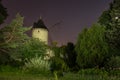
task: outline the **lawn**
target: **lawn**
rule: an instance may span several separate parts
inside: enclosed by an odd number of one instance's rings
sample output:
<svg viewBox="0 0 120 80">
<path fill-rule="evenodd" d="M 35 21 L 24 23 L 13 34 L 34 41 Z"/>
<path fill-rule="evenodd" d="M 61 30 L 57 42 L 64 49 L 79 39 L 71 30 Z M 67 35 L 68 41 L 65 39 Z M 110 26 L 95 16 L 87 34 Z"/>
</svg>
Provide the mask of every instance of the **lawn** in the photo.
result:
<svg viewBox="0 0 120 80">
<path fill-rule="evenodd" d="M 120 70 L 113 70 L 109 71 L 98 69 L 90 68 L 92 69 L 82 69 L 77 72 L 64 72 L 63 76 L 56 75 L 56 72 L 54 75 L 50 72 L 45 74 L 41 73 L 37 73 L 33 72 L 32 73 L 26 72 L 22 70 L 16 68 L 12 68 L 12 67 L 7 66 L 0 69 L 0 80 L 120 80 Z"/>
<path fill-rule="evenodd" d="M 18 73 L 9 72 L 7 73 L 0 73 L 0 80 L 54 80 L 53 77 L 48 75 L 49 76 L 46 76 L 38 74 L 24 74 L 20 73 L 22 74 Z"/>
<path fill-rule="evenodd" d="M 4 72 L 6 73 L 2 72 L 0 74 L 0 80 L 55 80 L 54 76 L 52 75 L 47 75 L 45 76 L 46 75 L 34 74 L 26 74 L 20 73 L 6 72 L 8 73 Z M 63 77 L 59 77 L 59 79 L 57 80 L 120 80 L 120 76 L 113 76 L 103 75 L 99 75 L 91 74 L 92 75 L 88 74 L 84 75 L 86 74 L 74 73 L 68 72 L 70 73 L 65 73 Z"/>
</svg>

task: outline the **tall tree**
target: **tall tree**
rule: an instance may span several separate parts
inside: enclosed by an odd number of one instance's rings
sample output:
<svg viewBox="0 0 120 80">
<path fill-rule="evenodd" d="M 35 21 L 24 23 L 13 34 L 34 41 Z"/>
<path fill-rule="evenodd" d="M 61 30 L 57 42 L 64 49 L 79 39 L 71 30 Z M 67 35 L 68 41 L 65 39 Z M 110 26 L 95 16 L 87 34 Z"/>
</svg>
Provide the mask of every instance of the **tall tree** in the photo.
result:
<svg viewBox="0 0 120 80">
<path fill-rule="evenodd" d="M 4 44 L 2 45 L 7 44 L 9 47 L 14 48 L 19 45 L 21 44 L 28 39 L 28 36 L 24 33 L 30 29 L 31 28 L 25 27 L 23 27 L 23 20 L 24 18 L 20 16 L 22 15 L 18 14 L 17 14 L 15 19 L 13 19 L 13 21 L 8 25 L 1 29 L 0 30 L 1 35 L 2 33 L 1 37 L 2 43 L 1 41 L 0 45 Z"/>
<path fill-rule="evenodd" d="M 82 31 L 83 32 L 79 34 L 75 49 L 77 53 L 77 61 L 78 65 L 82 68 L 86 68 L 97 67 L 95 66 L 99 67 L 103 67 L 104 66 L 104 62 L 106 61 L 108 54 L 109 49 L 108 46 L 105 41 L 104 34 L 104 30 L 105 32 L 104 26 L 103 28 L 100 24 L 96 24 L 94 25 L 90 28 L 89 29 L 85 29 Z"/>
<path fill-rule="evenodd" d="M 111 3 L 111 8 L 110 12 L 111 20 L 110 26 L 112 26 L 107 30 L 107 34 L 106 35 L 109 41 L 110 45 L 115 47 L 116 48 L 120 49 L 120 1 L 118 0 L 114 0 L 112 4 Z"/>
<path fill-rule="evenodd" d="M 2 24 L 7 17 L 8 15 L 6 9 L 2 4 L 2 0 L 0 0 L 0 24 Z"/>
<path fill-rule="evenodd" d="M 114 49 L 119 50 L 120 48 L 120 1 L 118 0 L 114 0 L 110 5 L 110 7 L 107 11 L 103 12 L 103 13 L 100 18 L 99 21 L 99 23 L 106 26 L 106 30 L 105 37 L 106 35 L 106 40 L 113 50 Z"/>
<path fill-rule="evenodd" d="M 68 42 L 66 47 L 65 48 L 65 54 L 64 55 L 65 59 L 64 57 L 65 61 L 70 68 L 74 68 L 76 65 L 76 53 L 74 48 L 75 48 L 74 44 L 70 42 Z"/>
<path fill-rule="evenodd" d="M 0 56 L 2 60 L 0 60 L 2 64 L 3 62 L 1 61 L 6 61 L 3 59 L 9 59 L 10 57 L 10 53 L 14 52 L 12 51 L 14 50 L 19 46 L 25 42 L 26 42 L 27 38 L 28 40 L 29 38 L 25 33 L 25 31 L 29 30 L 31 28 L 23 27 L 23 20 L 24 18 L 20 16 L 22 15 L 18 14 L 17 14 L 15 19 L 13 19 L 13 20 L 10 24 L 6 26 L 1 29 L 0 30 Z M 8 61 L 10 60 L 5 60 Z"/>
<path fill-rule="evenodd" d="M 105 26 L 106 29 L 109 28 L 111 20 L 111 17 L 109 13 L 110 13 L 110 10 L 106 11 L 105 10 L 99 18 L 98 23 L 100 23 L 100 24 Z"/>
</svg>

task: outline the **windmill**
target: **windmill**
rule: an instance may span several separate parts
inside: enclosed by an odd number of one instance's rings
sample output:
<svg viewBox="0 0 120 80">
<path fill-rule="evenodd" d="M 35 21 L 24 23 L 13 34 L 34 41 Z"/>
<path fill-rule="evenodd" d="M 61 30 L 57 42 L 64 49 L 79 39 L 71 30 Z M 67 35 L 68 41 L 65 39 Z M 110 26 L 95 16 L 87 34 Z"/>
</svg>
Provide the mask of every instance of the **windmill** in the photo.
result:
<svg viewBox="0 0 120 80">
<path fill-rule="evenodd" d="M 62 21 L 60 21 L 54 24 L 50 27 L 49 28 L 45 26 L 45 25 L 41 17 L 40 18 L 38 21 L 33 24 L 32 31 L 32 37 L 37 38 L 44 42 L 46 43 L 44 44 L 48 44 L 48 32 L 49 34 L 49 44 L 52 45 L 53 45 L 53 41 L 51 33 L 52 34 L 53 33 L 52 30 L 56 28 L 57 27 L 59 27 L 56 25 L 60 25 Z"/>
<path fill-rule="evenodd" d="M 48 28 L 46 27 L 42 19 L 41 18 L 36 22 L 34 22 L 32 29 L 32 37 L 35 38 L 39 39 L 41 41 L 46 43 L 44 44 L 48 44 L 48 31 L 49 33 L 49 42 L 51 46 L 53 46 L 53 42 L 50 32 L 50 30 L 52 34 L 52 31 L 51 30 L 55 28 L 56 26 L 57 28 L 57 25 L 61 24 L 61 21 L 56 23 L 50 27 Z M 51 49 L 47 49 L 46 53 L 44 54 L 47 55 L 43 58 L 47 60 L 54 56 L 54 54 L 52 50 Z"/>
</svg>

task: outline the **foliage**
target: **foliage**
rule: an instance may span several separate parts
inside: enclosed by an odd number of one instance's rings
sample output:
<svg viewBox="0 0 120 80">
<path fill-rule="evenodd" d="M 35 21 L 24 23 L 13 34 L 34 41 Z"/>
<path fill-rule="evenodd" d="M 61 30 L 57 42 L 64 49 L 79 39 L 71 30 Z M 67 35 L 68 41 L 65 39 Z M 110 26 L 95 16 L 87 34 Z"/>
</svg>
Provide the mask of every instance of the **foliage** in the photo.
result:
<svg viewBox="0 0 120 80">
<path fill-rule="evenodd" d="M 56 46 L 52 46 L 51 49 L 53 50 L 54 54 L 56 57 L 60 57 L 60 48 Z"/>
<path fill-rule="evenodd" d="M 110 13 L 109 9 L 108 11 L 104 11 L 100 17 L 99 18 L 98 23 L 99 23 L 104 26 L 107 28 L 105 29 L 109 28 L 111 20 L 111 17 L 109 13 Z"/>
<path fill-rule="evenodd" d="M 0 24 L 2 24 L 7 17 L 8 15 L 5 7 L 3 6 L 1 1 L 3 0 L 0 0 Z"/>
<path fill-rule="evenodd" d="M 90 28 L 89 29 L 85 29 L 82 31 L 83 32 L 79 34 L 75 49 L 77 53 L 77 62 L 80 67 L 83 68 L 99 67 L 103 67 L 105 62 L 108 57 L 109 52 L 109 48 L 106 42 L 105 43 L 104 32 L 105 31 L 104 27 L 99 24 L 96 24 L 94 25 Z"/>
<path fill-rule="evenodd" d="M 30 30 L 30 28 L 24 27 L 23 26 L 23 20 L 24 18 L 20 16 L 22 15 L 18 14 L 17 14 L 15 19 L 13 19 L 13 21 L 11 23 L 0 30 L 0 33 L 2 33 L 1 37 L 0 37 L 3 42 L 0 43 L 0 45 L 5 44 L 3 45 L 7 44 L 6 48 L 7 47 L 12 48 L 16 48 L 18 46 L 22 44 L 27 40 L 30 38 L 24 33 L 29 30 Z"/>
<path fill-rule="evenodd" d="M 10 61 L 9 49 L 7 49 L 3 48 L 3 45 L 0 45 L 0 59 L 0 65 L 4 64 L 8 64 Z M 3 43 L 0 37 L 0 43 L 0 44 Z M 0 35 L 1 38 L 2 35 Z M 4 46 L 5 46 L 5 45 L 4 44 Z"/>
<path fill-rule="evenodd" d="M 64 72 L 68 71 L 68 67 L 62 58 L 58 57 L 52 57 L 51 60 L 51 71 L 54 72 L 56 71 L 57 73 L 57 75 L 63 75 L 63 71 Z"/>
<path fill-rule="evenodd" d="M 43 74 L 51 72 L 50 71 L 50 62 L 46 60 L 45 60 L 41 57 L 35 56 L 37 57 L 32 58 L 28 61 L 25 63 L 24 70 L 25 72 L 32 73 Z"/>
<path fill-rule="evenodd" d="M 108 75 L 108 72 L 103 69 L 104 70 L 99 69 L 95 68 L 97 69 L 93 68 L 89 68 L 91 69 L 82 69 L 77 73 L 84 75 L 99 75 L 103 76 Z"/>
<path fill-rule="evenodd" d="M 59 47 L 54 44 L 52 47 L 52 49 L 54 53 L 54 57 L 53 57 L 50 59 L 51 63 L 51 70 L 54 74 L 55 75 L 61 76 L 64 74 L 62 73 L 68 71 L 68 69 L 69 69 L 67 64 L 66 63 L 64 59 L 65 47 L 66 46 Z"/>
<path fill-rule="evenodd" d="M 120 69 L 120 56 L 112 56 L 108 62 L 107 64 L 107 68 L 112 69 Z"/>
<path fill-rule="evenodd" d="M 17 48 L 12 56 L 14 59 L 24 60 L 23 61 L 29 60 L 37 56 L 40 57 L 41 56 L 43 58 L 48 48 L 46 44 L 45 46 L 45 43 L 40 41 L 37 39 L 33 39 L 35 38 L 28 40 L 28 41 L 21 45 Z"/>
<path fill-rule="evenodd" d="M 0 65 L 4 65 L 10 63 L 10 55 L 7 53 L 5 53 L 1 51 L 0 54 Z"/>
<path fill-rule="evenodd" d="M 103 70 L 95 69 L 84 69 L 86 70 L 81 70 L 77 73 L 68 73 L 64 76 L 59 79 L 62 80 L 119 80 L 120 77 L 118 75 L 118 77 L 114 75 L 113 77 L 113 75 L 109 76 L 108 74 L 109 73 Z M 96 75 L 96 73 L 97 73 L 97 74 Z"/>
<path fill-rule="evenodd" d="M 113 70 L 109 70 L 109 75 L 111 76 L 115 76 L 120 77 L 120 69 L 115 69 Z"/>
<path fill-rule="evenodd" d="M 14 72 L 18 73 L 22 71 L 21 70 L 20 68 L 13 67 L 9 65 L 0 65 L 0 72 L 5 73 L 10 72 Z"/>
<path fill-rule="evenodd" d="M 68 41 L 67 46 L 64 46 L 60 47 L 60 54 L 62 58 L 63 58 L 65 62 L 71 70 L 75 71 L 76 69 L 76 57 L 77 55 L 74 48 L 75 48 L 74 44 L 70 42 L 69 43 Z"/>
<path fill-rule="evenodd" d="M 57 71 L 54 71 L 54 74 L 53 72 L 55 80 L 59 80 L 58 79 Z"/>
<path fill-rule="evenodd" d="M 119 49 L 120 51 L 120 1 L 118 0 L 113 0 L 113 1 L 110 5 L 110 7 L 107 11 L 103 12 L 103 13 L 100 18 L 99 21 L 99 23 L 105 25 L 106 29 L 106 33 L 105 34 L 107 43 L 108 43 L 112 50 L 113 49 L 115 51 L 117 50 L 117 55 L 118 53 L 120 55 L 119 51 L 120 53 Z M 115 54 L 116 52 L 112 52 Z"/>
<path fill-rule="evenodd" d="M 1 33 L 0 38 L 0 56 L 1 58 L 2 56 L 1 61 L 4 61 L 4 63 L 10 63 L 11 60 L 12 62 L 11 57 L 11 53 L 13 53 L 13 52 L 18 46 L 23 44 L 23 43 L 29 39 L 29 37 L 24 33 L 28 30 L 30 29 L 26 27 L 23 27 L 23 17 L 20 16 L 20 14 L 17 14 L 15 19 L 13 19 L 13 20 L 10 24 L 6 26 L 1 29 L 0 30 L 0 35 Z"/>
</svg>

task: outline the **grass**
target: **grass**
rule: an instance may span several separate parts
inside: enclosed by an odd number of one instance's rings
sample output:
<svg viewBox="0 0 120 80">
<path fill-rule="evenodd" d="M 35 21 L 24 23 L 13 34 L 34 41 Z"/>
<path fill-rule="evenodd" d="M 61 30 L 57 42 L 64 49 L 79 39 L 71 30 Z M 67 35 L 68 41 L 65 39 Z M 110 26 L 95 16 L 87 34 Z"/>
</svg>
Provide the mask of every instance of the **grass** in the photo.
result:
<svg viewBox="0 0 120 80">
<path fill-rule="evenodd" d="M 81 70 L 77 73 L 66 73 L 65 76 L 61 77 L 60 80 L 120 80 L 120 70 L 114 71 L 116 70 L 108 72 L 104 70 L 96 69 L 83 69 Z"/>
<path fill-rule="evenodd" d="M 54 80 L 56 79 L 52 76 L 54 75 L 49 75 L 45 76 L 40 74 L 23 74 L 19 73 L 7 72 L 1 72 L 0 75 L 0 80 Z M 120 76 L 107 76 L 99 75 L 95 75 L 91 74 L 93 75 L 88 74 L 84 75 L 86 74 L 72 73 L 64 73 L 66 74 L 62 77 L 61 78 L 60 76 L 58 80 L 120 80 Z"/>
<path fill-rule="evenodd" d="M 50 73 L 50 74 L 45 75 L 41 73 L 40 74 L 36 73 L 38 74 L 30 73 L 25 73 L 25 72 L 18 69 L 12 68 L 9 67 L 9 66 L 7 67 L 2 68 L 4 69 L 0 68 L 3 70 L 0 70 L 0 80 L 120 80 L 120 70 L 114 71 L 110 71 L 110 73 L 106 72 L 105 70 L 93 69 L 85 69 L 81 70 L 77 73 L 70 72 L 66 73 L 64 73 L 64 76 L 60 77 L 56 76 L 58 75 L 54 76 L 52 76 L 54 75 Z"/>
<path fill-rule="evenodd" d="M 59 80 L 120 80 L 120 77 L 113 76 L 109 76 L 95 75 L 87 75 L 79 74 L 67 73 L 66 76 L 63 77 Z"/>
<path fill-rule="evenodd" d="M 33 73 L 29 73 L 25 71 L 23 71 L 23 70 L 19 68 L 15 68 L 8 66 L 1 66 L 0 69 L 0 80 L 53 80 L 53 76 L 51 74 L 47 74 L 39 73 L 40 74 L 36 73 L 36 75 L 33 71 Z"/>
<path fill-rule="evenodd" d="M 23 75 L 19 74 L 9 73 L 1 74 L 0 72 L 0 80 L 55 80 L 54 77 L 50 76 L 37 75 L 27 74 L 21 74 Z M 113 76 L 115 77 L 110 76 L 106 76 L 106 77 L 99 75 L 82 75 L 70 73 L 68 73 L 63 77 L 61 77 L 57 80 L 120 80 L 120 77 L 117 77 Z"/>
<path fill-rule="evenodd" d="M 8 72 L 6 73 L 0 73 L 0 80 L 53 80 L 53 77 L 49 75 L 47 76 L 46 76 L 39 74 L 30 74 L 18 73 Z"/>
</svg>

